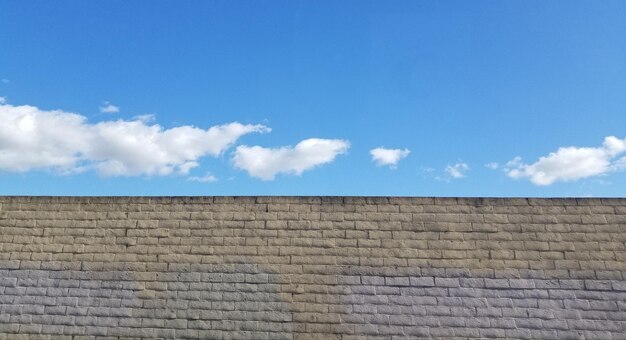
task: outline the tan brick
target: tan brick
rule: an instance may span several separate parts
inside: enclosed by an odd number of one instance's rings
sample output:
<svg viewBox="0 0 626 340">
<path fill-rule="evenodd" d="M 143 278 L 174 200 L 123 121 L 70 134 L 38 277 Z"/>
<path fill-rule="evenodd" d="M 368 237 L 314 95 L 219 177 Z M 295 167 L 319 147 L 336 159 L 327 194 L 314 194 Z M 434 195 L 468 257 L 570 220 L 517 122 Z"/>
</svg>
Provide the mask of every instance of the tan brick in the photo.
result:
<svg viewBox="0 0 626 340">
<path fill-rule="evenodd" d="M 553 260 L 538 260 L 536 261 L 529 261 L 530 268 L 533 269 L 555 269 L 555 261 Z"/>
<path fill-rule="evenodd" d="M 503 250 L 490 250 L 489 253 L 491 258 L 496 259 L 515 259 L 515 252 L 511 250 L 501 249 Z"/>
</svg>

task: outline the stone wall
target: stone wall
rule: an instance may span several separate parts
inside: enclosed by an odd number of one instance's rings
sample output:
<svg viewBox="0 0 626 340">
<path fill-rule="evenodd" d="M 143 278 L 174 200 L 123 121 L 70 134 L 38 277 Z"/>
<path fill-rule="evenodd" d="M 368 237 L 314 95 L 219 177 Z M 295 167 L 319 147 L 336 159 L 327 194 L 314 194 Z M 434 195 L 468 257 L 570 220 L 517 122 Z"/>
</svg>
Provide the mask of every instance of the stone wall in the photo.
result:
<svg viewBox="0 0 626 340">
<path fill-rule="evenodd" d="M 472 337 L 626 339 L 626 199 L 541 199 L 325 197 L 0 197 L 0 339 L 40 338 L 99 339 L 137 338 L 338 339 L 380 339 Z"/>
</svg>

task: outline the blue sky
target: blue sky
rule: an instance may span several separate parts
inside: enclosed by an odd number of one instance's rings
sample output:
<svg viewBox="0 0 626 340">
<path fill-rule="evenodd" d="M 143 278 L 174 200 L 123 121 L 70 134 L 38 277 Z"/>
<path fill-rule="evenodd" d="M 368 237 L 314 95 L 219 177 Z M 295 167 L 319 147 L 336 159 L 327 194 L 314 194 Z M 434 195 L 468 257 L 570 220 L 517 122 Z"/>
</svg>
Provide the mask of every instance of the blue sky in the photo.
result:
<svg viewBox="0 0 626 340">
<path fill-rule="evenodd" d="M 626 176 L 626 1 L 87 1 L 1 1 L 0 10 L 0 194 L 81 195 L 399 195 L 422 196 L 625 196 Z"/>
</svg>

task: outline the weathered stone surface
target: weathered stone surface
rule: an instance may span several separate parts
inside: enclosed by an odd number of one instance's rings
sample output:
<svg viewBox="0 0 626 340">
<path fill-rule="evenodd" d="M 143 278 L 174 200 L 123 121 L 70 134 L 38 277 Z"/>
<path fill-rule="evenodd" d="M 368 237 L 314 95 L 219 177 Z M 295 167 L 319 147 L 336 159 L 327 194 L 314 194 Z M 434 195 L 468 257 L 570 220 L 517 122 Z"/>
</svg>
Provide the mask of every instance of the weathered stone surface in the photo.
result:
<svg viewBox="0 0 626 340">
<path fill-rule="evenodd" d="M 425 337 L 587 338 L 592 339 L 622 338 L 626 331 L 626 199 L 424 198 L 402 197 L 0 197 L 0 339 L 36 338 L 41 339 L 202 338 L 279 339 L 399 339 Z"/>
</svg>

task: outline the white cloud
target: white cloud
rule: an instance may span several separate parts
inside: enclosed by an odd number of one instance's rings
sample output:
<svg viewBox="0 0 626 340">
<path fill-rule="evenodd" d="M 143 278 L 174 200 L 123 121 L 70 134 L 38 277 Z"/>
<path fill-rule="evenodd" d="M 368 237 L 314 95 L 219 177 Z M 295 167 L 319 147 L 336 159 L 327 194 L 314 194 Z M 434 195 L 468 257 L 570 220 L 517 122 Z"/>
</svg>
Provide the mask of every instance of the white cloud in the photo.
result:
<svg viewBox="0 0 626 340">
<path fill-rule="evenodd" d="M 349 145 L 348 141 L 337 139 L 324 139 L 312 138 L 301 141 L 294 147 L 289 146 L 276 148 L 266 148 L 258 146 L 238 146 L 234 152 L 233 161 L 235 167 L 247 171 L 250 176 L 259 178 L 263 180 L 273 180 L 277 174 L 282 173 L 300 175 L 305 171 L 320 165 L 328 163 L 333 161 L 337 155 L 347 152 Z"/>
<path fill-rule="evenodd" d="M 462 162 L 459 162 L 453 165 L 448 165 L 444 170 L 449 177 L 453 179 L 457 179 L 465 177 L 465 173 L 470 169 L 468 165 L 467 164 Z"/>
<path fill-rule="evenodd" d="M 119 107 L 114 105 L 107 101 L 105 101 L 103 105 L 99 107 L 101 113 L 117 113 L 120 111 Z"/>
<path fill-rule="evenodd" d="M 143 114 L 145 115 L 141 115 L 135 116 L 134 115 L 133 120 L 136 120 L 141 121 L 145 123 L 150 123 L 155 121 L 156 120 L 156 116 L 153 114 Z"/>
<path fill-rule="evenodd" d="M 618 171 L 626 169 L 626 162 L 624 157 L 615 161 L 615 158 L 626 151 L 626 139 L 619 139 L 613 136 L 605 137 L 605 139 L 601 147 L 562 147 L 546 156 L 540 157 L 539 160 L 532 164 L 524 164 L 518 156 L 506 164 L 505 171 L 509 177 L 517 179 L 520 178 L 529 178 L 532 183 L 538 185 L 550 185 L 557 181 L 568 182 L 599 175 L 605 174 L 612 171 Z"/>
<path fill-rule="evenodd" d="M 217 177 L 214 176 L 209 173 L 205 174 L 207 175 L 201 177 L 195 176 L 188 177 L 187 180 L 190 181 L 202 183 L 205 183 L 214 182 L 218 180 Z"/>
<path fill-rule="evenodd" d="M 1 96 L 0 97 L 0 104 L 5 104 L 6 102 L 6 98 Z"/>
<path fill-rule="evenodd" d="M 151 125 L 141 120 L 127 120 L 104 121 L 93 124 L 88 122 L 85 116 L 59 110 L 47 111 L 26 105 L 22 106 L 0 105 L 0 170 L 21 172 L 37 169 L 51 169 L 61 173 L 79 172 L 94 169 L 100 174 L 107 176 L 164 175 L 175 173 L 186 174 L 193 168 L 198 166 L 198 160 L 205 156 L 218 156 L 233 145 L 239 137 L 249 133 L 271 131 L 263 125 L 244 125 L 236 122 L 212 127 L 206 130 L 191 126 L 182 126 L 166 129 L 156 124 Z"/>
<path fill-rule="evenodd" d="M 500 163 L 495 162 L 491 162 L 484 165 L 488 168 L 494 170 L 498 169 L 500 165 L 498 164 Z"/>
<path fill-rule="evenodd" d="M 370 150 L 370 153 L 374 162 L 379 166 L 389 166 L 392 168 L 396 168 L 398 162 L 409 155 L 410 150 L 406 149 L 387 149 L 383 147 L 380 147 Z"/>
</svg>

